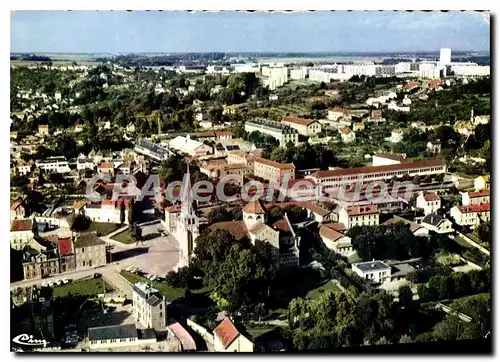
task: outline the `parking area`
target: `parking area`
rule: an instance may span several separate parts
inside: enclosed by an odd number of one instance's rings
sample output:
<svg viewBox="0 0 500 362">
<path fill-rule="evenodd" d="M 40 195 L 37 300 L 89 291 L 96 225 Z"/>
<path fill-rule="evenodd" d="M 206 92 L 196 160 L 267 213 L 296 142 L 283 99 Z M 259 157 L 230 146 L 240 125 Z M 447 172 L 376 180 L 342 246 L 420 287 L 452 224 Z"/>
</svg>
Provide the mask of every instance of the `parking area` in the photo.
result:
<svg viewBox="0 0 500 362">
<path fill-rule="evenodd" d="M 163 227 L 159 222 L 154 224 L 142 226 L 142 234 L 144 242 L 133 248 L 117 245 L 113 250 L 113 260 L 119 260 L 119 264 L 120 268 L 124 269 L 128 267 L 137 267 L 142 271 L 149 274 L 154 274 L 160 276 L 164 276 L 177 265 L 179 258 L 179 249 L 177 241 L 171 235 L 167 235 Z"/>
</svg>

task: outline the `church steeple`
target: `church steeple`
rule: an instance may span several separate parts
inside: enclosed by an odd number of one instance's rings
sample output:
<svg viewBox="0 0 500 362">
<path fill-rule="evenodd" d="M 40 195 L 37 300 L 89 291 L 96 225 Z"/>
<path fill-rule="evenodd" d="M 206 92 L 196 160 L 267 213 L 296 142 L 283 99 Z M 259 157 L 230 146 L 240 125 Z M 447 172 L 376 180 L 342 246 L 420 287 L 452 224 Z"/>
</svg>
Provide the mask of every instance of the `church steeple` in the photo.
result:
<svg viewBox="0 0 500 362">
<path fill-rule="evenodd" d="M 184 177 L 182 189 L 181 202 L 181 216 L 182 218 L 193 215 L 193 204 L 190 179 L 189 162 L 187 165 L 187 171 Z"/>
</svg>

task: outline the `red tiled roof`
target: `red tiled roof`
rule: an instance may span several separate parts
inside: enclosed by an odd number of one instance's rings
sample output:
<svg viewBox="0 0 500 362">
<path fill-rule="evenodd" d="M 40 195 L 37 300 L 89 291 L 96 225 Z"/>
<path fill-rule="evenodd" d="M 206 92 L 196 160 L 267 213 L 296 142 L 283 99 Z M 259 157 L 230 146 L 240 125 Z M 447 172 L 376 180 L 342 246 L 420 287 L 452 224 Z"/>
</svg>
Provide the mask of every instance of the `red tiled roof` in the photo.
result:
<svg viewBox="0 0 500 362">
<path fill-rule="evenodd" d="M 429 194 L 425 194 L 424 197 L 425 201 L 435 201 L 440 200 L 440 198 L 437 194 L 431 193 L 427 193 Z"/>
<path fill-rule="evenodd" d="M 266 226 L 267 225 L 262 222 L 258 222 L 252 226 L 248 231 L 252 234 L 254 234 L 254 235 L 258 233 L 266 227 Z"/>
<path fill-rule="evenodd" d="M 307 119 L 295 116 L 284 116 L 281 122 L 284 123 L 292 123 L 297 125 L 308 126 L 315 121 L 313 120 Z"/>
<path fill-rule="evenodd" d="M 196 345 L 194 340 L 191 335 L 187 332 L 185 328 L 177 322 L 174 323 L 169 325 L 168 327 L 179 340 L 181 343 L 183 351 L 195 351 L 196 349 Z"/>
<path fill-rule="evenodd" d="M 277 221 L 272 225 L 273 227 L 274 228 L 280 231 L 286 232 L 290 232 L 290 233 L 294 230 L 291 230 L 289 225 L 285 218 L 283 218 Z"/>
<path fill-rule="evenodd" d="M 340 112 L 344 114 L 344 115 L 348 115 L 352 113 L 351 112 L 349 109 L 341 107 L 335 107 L 330 110 L 331 111 L 336 112 Z"/>
<path fill-rule="evenodd" d="M 474 204 L 463 206 L 458 207 L 461 212 L 464 213 L 468 213 L 485 212 L 489 212 L 490 210 L 490 203 L 483 203 L 481 204 Z"/>
<path fill-rule="evenodd" d="M 343 134 L 348 135 L 352 132 L 349 128 L 341 128 L 340 130 L 339 128 L 339 132 Z"/>
<path fill-rule="evenodd" d="M 102 201 L 101 205 L 104 206 L 114 206 L 115 202 L 112 200 L 102 200 Z"/>
<path fill-rule="evenodd" d="M 79 200 L 75 202 L 74 201 L 73 208 L 75 209 L 79 209 L 86 205 L 86 201 L 84 200 Z"/>
<path fill-rule="evenodd" d="M 394 215 L 393 218 L 390 219 L 381 224 L 382 225 L 387 226 L 397 224 L 398 222 L 402 222 L 410 225 L 410 231 L 414 232 L 422 228 L 424 228 L 423 227 L 416 223 L 415 223 L 403 218 L 396 215 Z"/>
<path fill-rule="evenodd" d="M 363 206 L 355 206 L 349 207 L 347 208 L 347 212 L 349 216 L 363 215 L 374 214 L 379 212 L 378 210 L 378 206 L 376 205 L 367 205 Z"/>
<path fill-rule="evenodd" d="M 33 224 L 32 220 L 30 219 L 20 219 L 16 220 L 13 220 L 11 226 L 11 232 L 20 231 L 27 231 L 32 230 Z"/>
<path fill-rule="evenodd" d="M 49 125 L 41 125 L 43 124 L 39 125 L 39 128 L 46 129 L 50 128 L 49 127 Z"/>
<path fill-rule="evenodd" d="M 215 136 L 217 137 L 226 136 L 231 136 L 232 138 L 233 134 L 233 133 L 229 131 L 222 131 L 218 132 L 215 132 Z"/>
<path fill-rule="evenodd" d="M 214 332 L 215 336 L 220 340 L 226 350 L 229 346 L 240 334 L 230 319 L 227 317 L 215 328 Z"/>
<path fill-rule="evenodd" d="M 343 223 L 326 223 L 328 224 L 324 224 L 321 226 L 327 227 L 336 231 L 341 232 L 347 230 L 347 229 Z"/>
<path fill-rule="evenodd" d="M 110 162 L 103 162 L 101 163 L 96 167 L 101 168 L 114 168 L 112 163 Z"/>
<path fill-rule="evenodd" d="M 11 210 L 13 211 L 17 209 L 19 207 L 24 203 L 24 200 L 22 199 L 18 199 L 14 201 L 11 205 Z"/>
<path fill-rule="evenodd" d="M 481 197 L 490 196 L 490 190 L 480 190 L 482 191 L 473 192 L 469 192 L 468 195 L 471 198 L 476 198 Z"/>
<path fill-rule="evenodd" d="M 73 254 L 73 246 L 72 239 L 70 238 L 59 238 L 57 243 L 58 245 L 59 256 L 64 256 L 68 255 Z"/>
<path fill-rule="evenodd" d="M 414 88 L 420 85 L 418 84 L 420 83 L 413 81 L 411 82 L 410 82 L 404 85 L 403 88 L 406 90 Z"/>
<path fill-rule="evenodd" d="M 289 169 L 293 169 L 295 167 L 293 163 L 281 163 L 265 159 L 260 157 L 256 157 L 254 162 L 264 164 L 273 167 L 283 170 Z"/>
<path fill-rule="evenodd" d="M 241 220 L 235 220 L 237 221 L 232 221 L 218 222 L 213 224 L 209 226 L 209 229 L 212 230 L 218 229 L 225 230 L 227 231 L 237 239 L 248 236 L 248 230 L 247 230 L 245 222 Z"/>
<path fill-rule="evenodd" d="M 324 225 L 322 226 L 321 226 L 319 231 L 320 235 L 330 240 L 335 241 L 345 236 L 345 235 L 331 228 Z"/>
<path fill-rule="evenodd" d="M 410 162 L 400 164 L 379 166 L 370 166 L 354 168 L 343 169 L 327 170 L 322 170 L 318 171 L 311 175 L 316 178 L 324 178 L 337 177 L 360 174 L 375 173 L 406 170 L 415 168 L 432 167 L 443 167 L 446 163 L 442 160 L 435 159 L 431 160 L 426 160 L 422 161 Z"/>
<path fill-rule="evenodd" d="M 262 204 L 262 203 L 259 199 L 248 203 L 243 209 L 242 211 L 246 213 L 255 214 L 261 214 L 266 212 L 265 208 Z"/>
</svg>

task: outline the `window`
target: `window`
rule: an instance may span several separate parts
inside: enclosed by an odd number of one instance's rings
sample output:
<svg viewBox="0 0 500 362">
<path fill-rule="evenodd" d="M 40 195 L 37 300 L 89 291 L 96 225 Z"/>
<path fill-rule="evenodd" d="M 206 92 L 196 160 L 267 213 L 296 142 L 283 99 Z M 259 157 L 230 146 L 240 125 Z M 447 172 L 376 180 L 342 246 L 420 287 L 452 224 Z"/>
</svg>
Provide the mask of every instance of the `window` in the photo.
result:
<svg viewBox="0 0 500 362">
<path fill-rule="evenodd" d="M 122 338 L 121 337 L 120 342 L 126 342 L 126 338 Z"/>
<path fill-rule="evenodd" d="M 115 343 L 116 341 L 116 339 L 111 339 L 110 341 L 111 343 Z"/>
<path fill-rule="evenodd" d="M 92 260 L 89 260 L 88 266 L 91 267 L 92 267 Z"/>
<path fill-rule="evenodd" d="M 85 251 L 85 248 L 82 248 L 82 253 L 86 252 Z"/>
</svg>

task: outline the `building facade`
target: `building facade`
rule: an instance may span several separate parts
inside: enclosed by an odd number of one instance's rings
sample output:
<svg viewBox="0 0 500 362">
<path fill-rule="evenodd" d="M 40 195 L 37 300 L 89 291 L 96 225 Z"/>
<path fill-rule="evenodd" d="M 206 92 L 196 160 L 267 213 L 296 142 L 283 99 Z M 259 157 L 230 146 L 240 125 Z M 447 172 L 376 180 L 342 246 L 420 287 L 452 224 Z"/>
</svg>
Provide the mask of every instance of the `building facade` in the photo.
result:
<svg viewBox="0 0 500 362">
<path fill-rule="evenodd" d="M 136 321 L 146 328 L 153 328 L 154 330 L 161 331 L 166 329 L 167 313 L 166 309 L 167 305 L 165 298 L 159 294 L 158 290 L 151 287 L 145 283 L 139 282 L 133 285 L 133 313 Z"/>
</svg>

